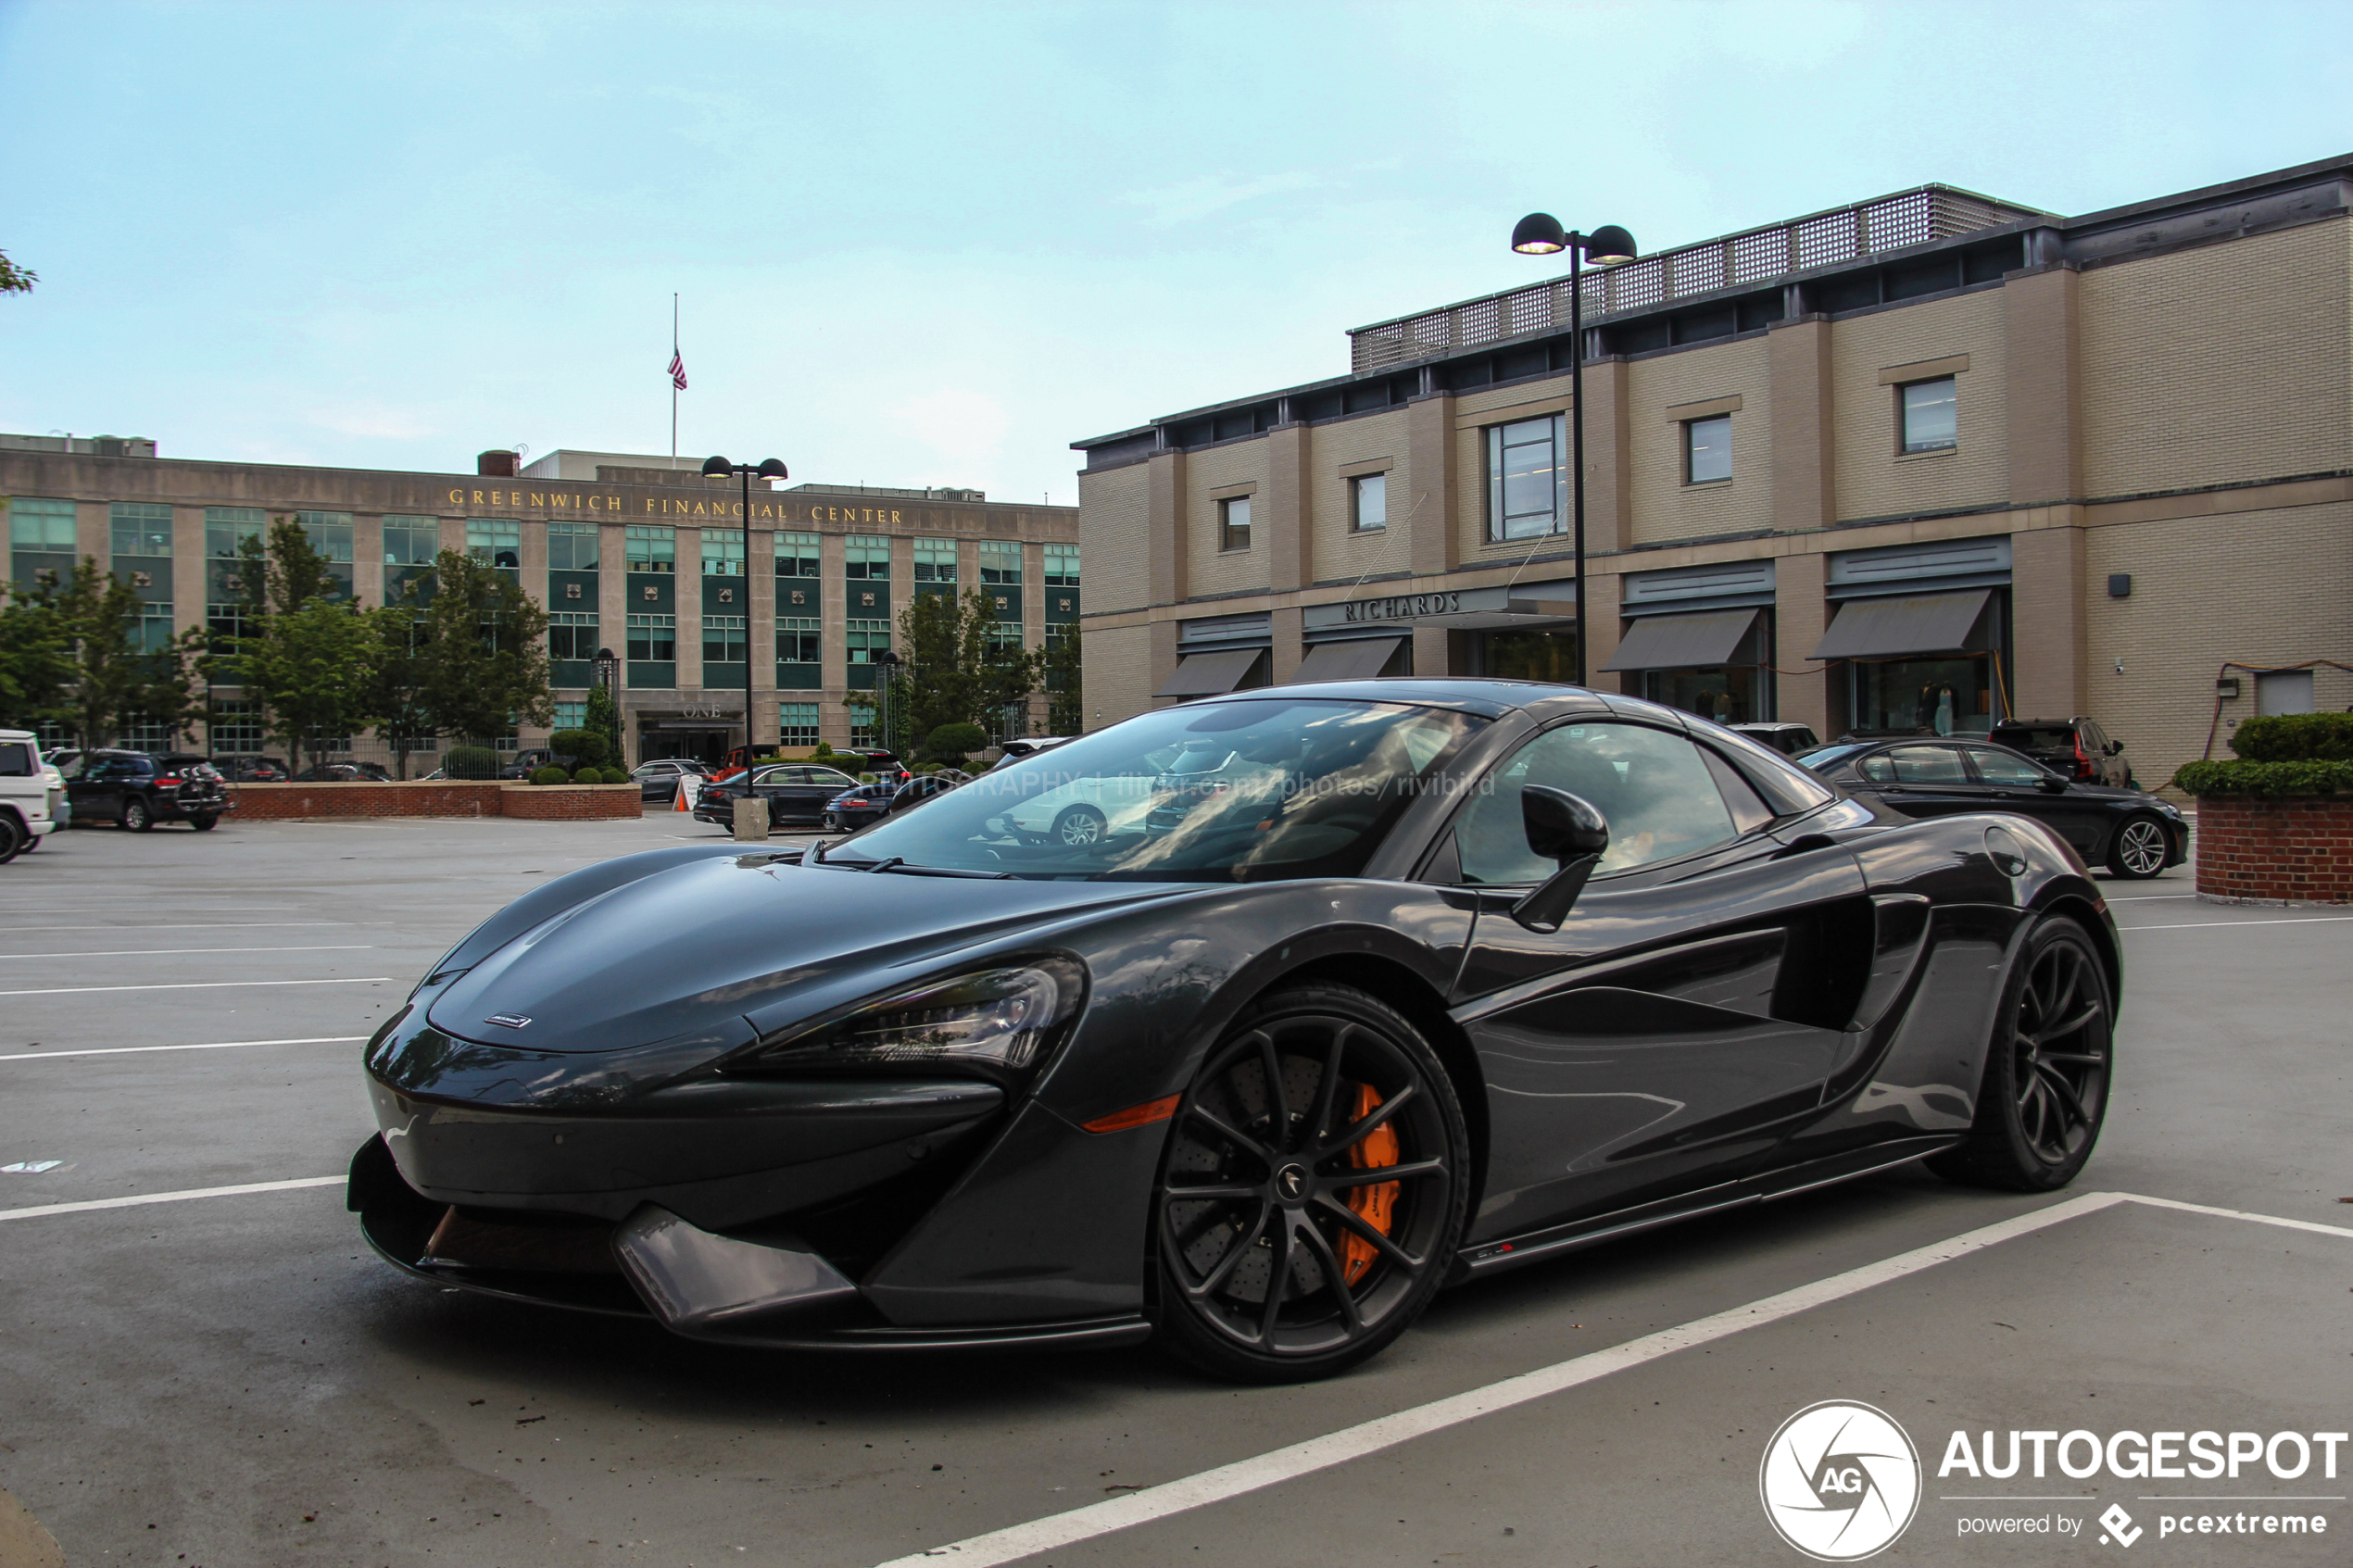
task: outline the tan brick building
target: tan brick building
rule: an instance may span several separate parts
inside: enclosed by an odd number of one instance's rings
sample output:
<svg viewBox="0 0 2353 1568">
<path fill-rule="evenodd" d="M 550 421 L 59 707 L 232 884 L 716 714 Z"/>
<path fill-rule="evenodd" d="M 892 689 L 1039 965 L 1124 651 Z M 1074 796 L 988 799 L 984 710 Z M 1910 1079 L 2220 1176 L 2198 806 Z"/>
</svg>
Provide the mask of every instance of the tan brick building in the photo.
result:
<svg viewBox="0 0 2353 1568">
<path fill-rule="evenodd" d="M 134 585 L 147 611 L 140 633 L 155 644 L 192 626 L 234 633 L 237 543 L 283 517 L 298 522 L 333 563 L 344 590 L 368 606 L 389 602 L 444 549 L 463 551 L 507 571 L 548 611 L 557 728 L 580 722 L 598 651 L 611 651 L 629 759 L 718 756 L 744 740 L 748 680 L 758 741 L 790 746 L 873 744 L 871 692 L 903 611 L 917 594 L 982 587 L 993 600 L 1002 640 L 1036 649 L 1076 627 L 1081 606 L 1076 508 L 988 502 L 981 492 L 754 483 L 749 521 L 738 481 L 702 478 L 697 459 L 560 450 L 519 470 L 514 452 L 482 453 L 474 474 L 421 473 L 160 458 L 150 440 L 0 435 L 0 509 L 7 518 L 10 580 L 22 585 L 91 558 Z M 215 692 L 220 721 L 182 736 L 137 724 L 120 743 L 160 748 L 193 746 L 227 756 L 262 752 L 266 727 L 232 687 Z M 1046 698 L 1003 721 L 1013 734 L 1042 728 Z M 336 736 L 357 759 L 387 760 L 382 740 Z M 526 726 L 502 745 L 542 745 L 547 730 Z"/>
<path fill-rule="evenodd" d="M 1590 679 L 1729 721 L 1798 720 L 1828 737 L 1851 729 L 1983 729 L 1999 717 L 2096 717 L 2151 784 L 2256 711 L 2353 707 L 2353 157 L 2070 219 L 1934 185 L 1669 251 L 1583 279 Z M 1184 412 L 1082 443 L 1080 536 L 1095 572 L 1082 630 L 1090 723 L 1216 690 L 1378 671 L 1560 677 L 1574 633 L 1568 470 L 1570 301 L 1563 274 L 1514 291 L 1353 331 L 1349 376 Z"/>
</svg>

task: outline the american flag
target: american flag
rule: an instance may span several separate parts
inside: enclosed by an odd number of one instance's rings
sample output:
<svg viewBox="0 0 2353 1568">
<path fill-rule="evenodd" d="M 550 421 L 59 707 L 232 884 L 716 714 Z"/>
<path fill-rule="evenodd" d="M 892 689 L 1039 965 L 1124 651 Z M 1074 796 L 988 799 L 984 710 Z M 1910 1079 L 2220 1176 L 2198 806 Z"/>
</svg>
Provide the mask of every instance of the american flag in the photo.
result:
<svg viewBox="0 0 2353 1568">
<path fill-rule="evenodd" d="M 668 372 L 673 382 L 674 389 L 681 391 L 687 389 L 688 383 L 686 369 L 681 353 L 674 348 L 673 358 L 668 368 Z"/>
</svg>

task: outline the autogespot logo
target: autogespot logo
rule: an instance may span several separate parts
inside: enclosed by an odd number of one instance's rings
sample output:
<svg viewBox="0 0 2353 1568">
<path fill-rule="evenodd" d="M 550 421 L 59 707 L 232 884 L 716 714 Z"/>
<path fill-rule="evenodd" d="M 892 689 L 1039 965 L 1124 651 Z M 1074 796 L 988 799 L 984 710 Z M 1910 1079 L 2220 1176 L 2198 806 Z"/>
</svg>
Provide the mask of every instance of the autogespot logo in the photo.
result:
<svg viewBox="0 0 2353 1568">
<path fill-rule="evenodd" d="M 1897 1423 L 1873 1407 L 1846 1401 L 1826 1401 L 1804 1408 L 1782 1424 L 1768 1444 L 1759 1474 L 1760 1496 L 1768 1520 L 1790 1547 L 1818 1561 L 1844 1562 L 1871 1557 L 1899 1538 L 1915 1515 L 1921 1493 L 1921 1466 L 1912 1441 Z"/>
</svg>

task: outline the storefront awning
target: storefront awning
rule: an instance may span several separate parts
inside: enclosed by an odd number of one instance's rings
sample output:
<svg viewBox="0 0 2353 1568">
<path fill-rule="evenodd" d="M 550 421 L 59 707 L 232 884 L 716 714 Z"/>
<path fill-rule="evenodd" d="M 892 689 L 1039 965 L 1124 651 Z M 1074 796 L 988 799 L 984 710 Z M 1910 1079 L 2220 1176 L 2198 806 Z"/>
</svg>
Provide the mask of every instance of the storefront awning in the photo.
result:
<svg viewBox="0 0 2353 1568">
<path fill-rule="evenodd" d="M 1958 593 L 1906 597 L 1856 599 L 1844 603 L 1810 657 L 1815 659 L 1866 658 L 1963 650 L 1986 605 L 1991 590 L 1979 589 Z"/>
<path fill-rule="evenodd" d="M 1378 676 L 1404 638 L 1401 637 L 1380 637 L 1321 643 L 1311 646 L 1292 679 L 1297 683 L 1363 679 Z"/>
<path fill-rule="evenodd" d="M 1619 645 L 1616 655 L 1601 668 L 1605 671 L 1721 666 L 1728 664 L 1755 624 L 1760 610 L 1752 608 L 1727 611 L 1647 617 L 1637 621 Z"/>
<path fill-rule="evenodd" d="M 1263 649 L 1252 647 L 1227 649 L 1189 655 L 1182 658 L 1172 678 L 1152 695 L 1156 697 L 1189 697 L 1220 695 L 1232 691 L 1248 675 L 1253 664 L 1262 657 Z"/>
</svg>

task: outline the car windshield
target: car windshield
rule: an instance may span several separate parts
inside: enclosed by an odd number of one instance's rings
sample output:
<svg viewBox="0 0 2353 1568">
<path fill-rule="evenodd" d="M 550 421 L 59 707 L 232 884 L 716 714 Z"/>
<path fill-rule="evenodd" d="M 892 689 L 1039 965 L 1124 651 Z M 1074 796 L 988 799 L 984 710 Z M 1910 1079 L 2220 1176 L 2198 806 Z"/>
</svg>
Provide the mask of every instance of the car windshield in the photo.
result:
<svg viewBox="0 0 2353 1568">
<path fill-rule="evenodd" d="M 824 855 L 825 864 L 902 863 L 910 867 L 1057 879 L 1247 881 L 1357 874 L 1416 792 L 1483 721 L 1404 704 L 1267 698 L 1182 707 L 1151 713 L 993 771 L 899 814 Z M 1088 831 L 1061 831 L 1074 820 Z"/>
<path fill-rule="evenodd" d="M 1844 744 L 1822 746 L 1798 753 L 1792 759 L 1807 768 L 1818 771 L 1835 765 L 1843 759 L 1869 748 L 1867 745 Z"/>
<path fill-rule="evenodd" d="M 2071 728 L 2061 726 L 2001 726 L 1994 731 L 1992 737 L 2002 745 L 2027 750 L 2070 750 L 2075 746 L 2075 734 Z"/>
</svg>

